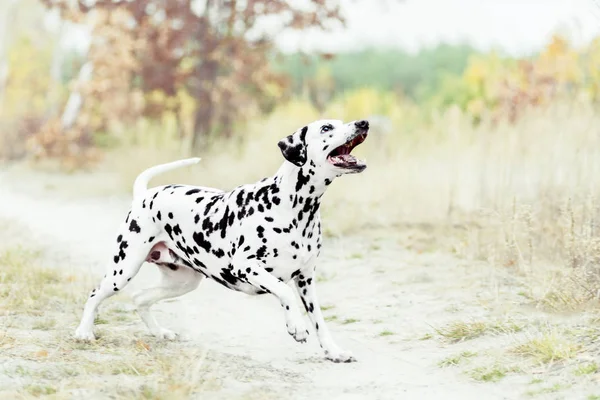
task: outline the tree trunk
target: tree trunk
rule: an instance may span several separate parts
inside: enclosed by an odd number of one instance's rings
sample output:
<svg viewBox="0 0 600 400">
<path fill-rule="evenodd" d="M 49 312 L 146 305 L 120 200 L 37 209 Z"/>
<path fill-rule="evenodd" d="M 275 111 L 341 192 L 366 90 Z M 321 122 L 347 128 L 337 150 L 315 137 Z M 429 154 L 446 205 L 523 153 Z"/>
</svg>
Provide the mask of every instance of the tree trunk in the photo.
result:
<svg viewBox="0 0 600 400">
<path fill-rule="evenodd" d="M 53 51 L 51 66 L 50 71 L 51 82 L 48 89 L 47 96 L 47 102 L 49 106 L 47 112 L 48 116 L 53 116 L 57 115 L 60 100 L 59 96 L 62 79 L 62 70 L 64 54 L 61 44 L 64 33 L 64 22 L 61 18 L 57 37 L 56 40 Z"/>
<path fill-rule="evenodd" d="M 75 88 L 70 94 L 61 118 L 61 123 L 63 131 L 72 127 L 78 116 L 83 103 L 83 98 L 80 92 Z M 93 70 L 93 65 L 89 60 L 81 67 L 77 80 L 78 84 L 81 84 L 90 80 Z"/>
<path fill-rule="evenodd" d="M 83 102 L 83 98 L 76 86 L 70 94 L 61 117 L 61 123 L 63 132 L 74 124 L 81 110 Z M 90 61 L 86 61 L 80 69 L 77 79 L 77 86 L 90 80 L 93 72 L 93 63 Z M 89 51 L 91 46 L 91 39 L 90 42 L 85 50 L 84 58 L 88 58 Z M 91 23 L 88 27 L 88 32 L 90 36 L 93 31 L 93 26 Z"/>
<path fill-rule="evenodd" d="M 13 21 L 12 17 L 16 8 L 16 6 L 19 0 L 8 0 L 1 5 L 0 12 L 0 110 L 3 110 L 3 103 L 10 66 L 8 60 L 9 38 L 9 34 L 12 30 L 10 25 Z"/>
<path fill-rule="evenodd" d="M 203 146 L 207 144 L 208 135 L 210 134 L 213 127 L 213 117 L 215 109 L 214 98 L 212 94 L 214 83 L 217 77 L 218 71 L 218 65 L 216 61 L 207 61 L 205 62 L 200 62 L 197 68 L 199 80 L 198 86 L 195 91 L 195 97 L 197 105 L 194 121 L 193 134 L 191 148 L 192 152 L 198 152 Z"/>
</svg>

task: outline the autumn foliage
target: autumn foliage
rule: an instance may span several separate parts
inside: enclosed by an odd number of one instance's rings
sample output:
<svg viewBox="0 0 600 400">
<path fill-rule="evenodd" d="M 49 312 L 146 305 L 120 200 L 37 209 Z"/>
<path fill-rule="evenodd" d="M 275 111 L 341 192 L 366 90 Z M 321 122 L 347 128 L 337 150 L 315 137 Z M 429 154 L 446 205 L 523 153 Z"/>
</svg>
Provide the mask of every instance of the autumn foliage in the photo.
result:
<svg viewBox="0 0 600 400">
<path fill-rule="evenodd" d="M 60 9 L 63 18 L 78 22 L 86 21 L 93 26 L 92 41 L 87 60 L 93 65 L 94 72 L 91 79 L 79 87 L 85 100 L 78 121 L 80 128 L 93 132 L 113 131 L 132 124 L 140 118 L 160 119 L 169 114 L 177 119 L 181 138 L 185 137 L 183 118 L 183 102 L 191 103 L 191 147 L 197 149 L 208 136 L 215 134 L 230 136 L 236 122 L 242 120 L 257 108 L 264 111 L 274 104 L 269 98 L 280 97 L 286 84 L 285 76 L 272 72 L 268 58 L 273 49 L 273 37 L 260 32 L 260 22 L 267 18 L 276 16 L 283 17 L 282 29 L 327 28 L 329 23 L 341 21 L 338 3 L 323 0 L 314 1 L 309 9 L 298 8 L 285 1 L 268 0 L 236 1 L 144 0 L 125 1 L 97 0 L 89 7 L 89 2 L 80 0 L 72 7 L 72 2 L 64 0 L 42 0 L 47 7 Z"/>
<path fill-rule="evenodd" d="M 450 99 L 444 99 L 446 103 L 457 103 L 477 121 L 487 116 L 496 122 L 504 120 L 514 123 L 527 108 L 545 106 L 559 99 L 566 99 L 582 96 L 593 102 L 600 100 L 600 38 L 595 40 L 586 48 L 578 50 L 570 46 L 567 40 L 559 36 L 554 36 L 548 44 L 537 56 L 526 59 L 503 58 L 495 54 L 473 56 L 462 76 L 448 80 L 445 90 L 455 92 Z"/>
<path fill-rule="evenodd" d="M 52 158 L 62 160 L 68 168 L 77 168 L 100 158 L 98 144 L 127 142 L 132 132 L 143 131 L 143 126 L 175 126 L 171 139 L 194 152 L 203 149 L 212 137 L 230 138 L 235 132 L 244 132 L 243 124 L 250 119 L 270 112 L 290 99 L 306 103 L 316 116 L 327 112 L 353 119 L 354 115 L 387 117 L 395 124 L 428 123 L 429 116 L 454 104 L 472 117 L 474 123 L 484 120 L 515 123 L 528 108 L 544 107 L 556 101 L 577 97 L 592 102 L 600 102 L 600 37 L 584 48 L 575 48 L 564 38 L 556 36 L 535 56 L 519 59 L 489 53 L 472 55 L 468 60 L 464 48 L 457 49 L 463 60 L 459 71 L 428 78 L 427 89 L 416 84 L 415 74 L 427 75 L 421 67 L 398 72 L 402 66 L 389 59 L 376 68 L 367 68 L 365 59 L 353 60 L 347 54 L 348 65 L 336 64 L 337 55 L 323 54 L 314 65 L 301 65 L 297 71 L 277 67 L 276 58 L 293 58 L 278 54 L 274 41 L 277 33 L 289 29 L 328 29 L 343 23 L 339 2 L 323 0 L 312 1 L 310 7 L 302 7 L 283 0 L 203 0 L 95 0 L 26 0 L 45 11 L 56 10 L 64 21 L 90 27 L 91 42 L 86 52 L 61 61 L 60 69 L 71 71 L 58 78 L 49 76 L 58 57 L 49 38 L 21 35 L 14 39 L 8 52 L 9 70 L 4 89 L 0 78 L 1 121 L 0 158 L 15 159 L 26 155 L 36 159 Z M 263 29 L 265 20 L 279 20 L 280 26 L 267 32 Z M 303 73 L 309 67 L 315 69 L 311 77 Z M 451 49 L 447 47 L 439 51 L 446 57 Z"/>
</svg>

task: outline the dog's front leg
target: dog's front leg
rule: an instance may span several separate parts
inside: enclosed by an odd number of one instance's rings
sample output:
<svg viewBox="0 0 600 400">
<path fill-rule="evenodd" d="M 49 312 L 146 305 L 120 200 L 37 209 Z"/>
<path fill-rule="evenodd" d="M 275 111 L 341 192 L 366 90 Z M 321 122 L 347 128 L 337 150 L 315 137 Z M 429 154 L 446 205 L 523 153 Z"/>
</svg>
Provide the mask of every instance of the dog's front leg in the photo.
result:
<svg viewBox="0 0 600 400">
<path fill-rule="evenodd" d="M 316 293 L 316 280 L 315 271 L 313 268 L 312 276 L 306 277 L 301 274 L 295 277 L 294 281 L 304 306 L 312 323 L 315 328 L 320 344 L 324 351 L 327 359 L 336 362 L 354 362 L 356 360 L 350 352 L 342 350 L 334 341 L 325 323 Z"/>
<path fill-rule="evenodd" d="M 246 262 L 246 265 L 242 265 L 239 269 L 234 270 L 234 275 L 246 281 L 256 288 L 271 293 L 279 299 L 284 310 L 286 319 L 286 326 L 289 334 L 298 342 L 306 342 L 309 332 L 306 328 L 300 309 L 294 297 L 294 293 L 291 287 L 279 280 L 264 269 L 259 263 L 253 262 Z"/>
</svg>

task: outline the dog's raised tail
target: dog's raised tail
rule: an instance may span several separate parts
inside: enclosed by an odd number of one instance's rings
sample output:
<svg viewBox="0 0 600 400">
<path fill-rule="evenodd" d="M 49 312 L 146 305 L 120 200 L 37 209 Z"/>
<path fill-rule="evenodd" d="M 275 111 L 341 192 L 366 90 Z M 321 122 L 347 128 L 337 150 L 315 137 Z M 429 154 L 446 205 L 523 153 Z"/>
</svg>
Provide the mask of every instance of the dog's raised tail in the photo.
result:
<svg viewBox="0 0 600 400">
<path fill-rule="evenodd" d="M 141 197 L 147 190 L 149 181 L 155 176 L 168 171 L 198 163 L 202 159 L 198 158 L 189 158 L 168 163 L 157 165 L 149 168 L 139 174 L 134 183 L 133 188 L 133 198 L 136 199 Z"/>
</svg>

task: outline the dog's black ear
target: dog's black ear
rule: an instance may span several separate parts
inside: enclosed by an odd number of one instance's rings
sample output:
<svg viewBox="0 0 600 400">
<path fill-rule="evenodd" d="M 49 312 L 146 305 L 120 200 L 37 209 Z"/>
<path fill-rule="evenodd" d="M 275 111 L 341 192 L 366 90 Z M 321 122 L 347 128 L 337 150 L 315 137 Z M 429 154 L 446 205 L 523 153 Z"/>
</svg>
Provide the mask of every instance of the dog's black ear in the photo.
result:
<svg viewBox="0 0 600 400">
<path fill-rule="evenodd" d="M 299 167 L 303 166 L 307 162 L 306 145 L 305 138 L 308 127 L 305 127 L 300 130 L 279 141 L 278 145 L 285 159 Z"/>
</svg>

